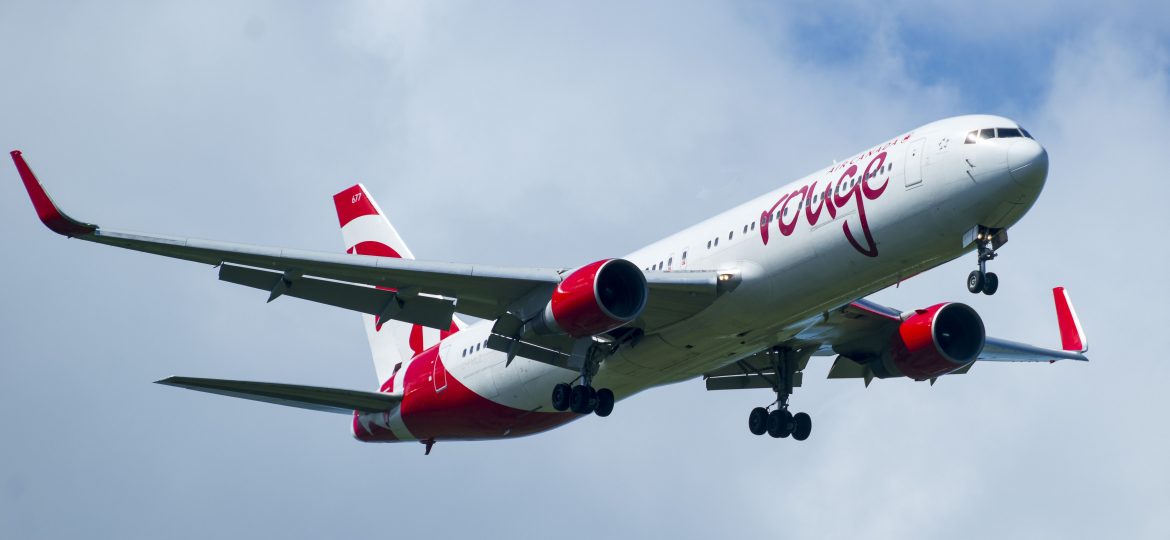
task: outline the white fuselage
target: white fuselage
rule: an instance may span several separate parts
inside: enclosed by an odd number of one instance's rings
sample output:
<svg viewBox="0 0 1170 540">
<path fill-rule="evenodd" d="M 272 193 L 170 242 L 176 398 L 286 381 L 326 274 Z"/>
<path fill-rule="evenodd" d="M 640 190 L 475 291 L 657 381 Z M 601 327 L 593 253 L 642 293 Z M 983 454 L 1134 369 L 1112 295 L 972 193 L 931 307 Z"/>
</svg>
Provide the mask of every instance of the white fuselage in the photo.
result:
<svg viewBox="0 0 1170 540">
<path fill-rule="evenodd" d="M 955 258 L 975 248 L 963 236 L 975 227 L 1005 228 L 1015 223 L 1033 205 L 1043 186 L 1047 170 L 1044 149 L 1028 136 L 965 143 L 966 134 L 982 128 L 1018 126 L 1002 116 L 960 116 L 935 122 L 889 140 L 631 253 L 625 258 L 650 272 L 723 271 L 739 274 L 740 284 L 701 313 L 643 337 L 635 347 L 623 347 L 601 364 L 593 385 L 612 389 L 619 399 L 655 386 L 691 379 L 791 338 L 814 323 L 821 314 Z M 447 372 L 476 394 L 501 405 L 524 411 L 551 411 L 550 390 L 555 384 L 575 379 L 578 373 L 520 357 L 507 366 L 504 353 L 484 348 L 463 357 L 463 349 L 486 340 L 493 323 L 483 321 L 448 337 L 438 346 Z M 395 427 L 402 440 L 401 419 L 389 415 L 364 420 Z M 1045 166 L 1034 165 L 1043 156 Z"/>
</svg>

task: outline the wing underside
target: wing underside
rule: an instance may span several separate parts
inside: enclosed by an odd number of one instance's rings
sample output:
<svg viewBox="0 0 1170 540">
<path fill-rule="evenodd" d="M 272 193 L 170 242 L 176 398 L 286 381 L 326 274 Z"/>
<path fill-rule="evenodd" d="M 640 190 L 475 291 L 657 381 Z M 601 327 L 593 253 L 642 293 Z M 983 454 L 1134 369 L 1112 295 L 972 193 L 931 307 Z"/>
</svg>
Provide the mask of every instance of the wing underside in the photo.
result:
<svg viewBox="0 0 1170 540">
<path fill-rule="evenodd" d="M 287 295 L 373 315 L 383 319 L 394 319 L 447 331 L 453 312 L 492 321 L 508 314 L 521 302 L 553 290 L 566 273 L 566 269 L 494 266 L 298 250 L 111 230 L 73 219 L 55 205 L 18 150 L 10 153 L 41 221 L 54 232 L 77 239 L 158 255 L 219 266 L 221 280 L 268 291 L 268 301 Z M 646 276 L 650 293 L 647 305 L 637 323 L 647 333 L 689 317 L 707 307 L 722 291 L 717 272 L 651 272 Z"/>
<path fill-rule="evenodd" d="M 865 379 L 867 383 L 875 376 L 866 366 L 865 360 L 882 356 L 905 317 L 897 310 L 865 300 L 858 300 L 817 317 L 803 325 L 804 330 L 780 346 L 797 352 L 800 362 L 796 371 L 795 386 L 800 386 L 801 373 L 810 356 L 837 356 L 828 374 L 831 379 Z M 987 338 L 976 360 L 949 374 L 965 374 L 977 362 L 1054 362 L 1060 360 L 1087 361 L 1087 340 L 1065 289 L 1057 286 L 1053 291 L 1062 344 L 1061 349 L 1043 347 L 992 337 Z M 774 385 L 776 372 L 766 351 L 761 352 L 704 375 L 708 390 L 751 388 L 769 388 Z"/>
</svg>

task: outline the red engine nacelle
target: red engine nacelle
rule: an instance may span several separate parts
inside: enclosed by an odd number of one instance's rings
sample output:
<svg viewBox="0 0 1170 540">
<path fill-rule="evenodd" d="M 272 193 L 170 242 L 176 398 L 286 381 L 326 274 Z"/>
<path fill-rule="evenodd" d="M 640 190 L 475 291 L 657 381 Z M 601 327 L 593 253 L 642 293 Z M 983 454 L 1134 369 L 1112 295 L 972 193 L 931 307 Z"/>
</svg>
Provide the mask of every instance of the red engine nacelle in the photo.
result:
<svg viewBox="0 0 1170 540">
<path fill-rule="evenodd" d="M 605 259 L 584 266 L 572 272 L 557 286 L 544 310 L 543 315 L 537 319 L 536 332 L 548 334 L 566 334 L 576 338 L 592 336 L 617 328 L 637 318 L 645 307 L 649 291 L 643 271 L 632 263 L 623 259 Z"/>
<path fill-rule="evenodd" d="M 916 310 L 915 314 L 903 321 L 891 339 L 890 346 L 881 363 L 885 373 L 877 373 L 878 377 L 904 376 L 919 380 L 931 379 L 954 371 L 975 361 L 985 344 L 985 328 L 979 315 L 969 306 L 959 303 L 941 303 L 928 308 Z"/>
</svg>

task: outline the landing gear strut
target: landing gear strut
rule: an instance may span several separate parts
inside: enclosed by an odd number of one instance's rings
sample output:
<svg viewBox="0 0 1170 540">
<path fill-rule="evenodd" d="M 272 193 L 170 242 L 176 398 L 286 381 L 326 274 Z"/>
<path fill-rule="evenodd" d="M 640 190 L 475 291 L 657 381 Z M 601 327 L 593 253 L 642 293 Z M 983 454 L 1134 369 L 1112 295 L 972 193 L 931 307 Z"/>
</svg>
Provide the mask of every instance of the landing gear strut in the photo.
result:
<svg viewBox="0 0 1170 540">
<path fill-rule="evenodd" d="M 790 350 L 774 346 L 769 353 L 776 376 L 773 388 L 777 395 L 776 401 L 767 407 L 755 407 L 749 415 L 749 431 L 757 436 L 767 433 L 774 438 L 784 438 L 790 436 L 799 441 L 807 439 L 811 432 L 811 416 L 802 412 L 794 414 L 789 411 L 789 399 L 794 389 L 794 384 L 797 373 L 797 361 Z M 777 407 L 773 410 L 769 411 L 773 405 Z"/>
<path fill-rule="evenodd" d="M 615 401 L 614 393 L 609 388 L 593 389 L 592 380 L 598 370 L 602 353 L 595 347 L 589 350 L 579 378 L 583 383 L 574 387 L 565 382 L 555 385 L 552 394 L 552 403 L 555 410 L 562 411 L 571 410 L 572 412 L 585 415 L 595 413 L 602 418 L 610 415 L 613 409 Z"/>
<path fill-rule="evenodd" d="M 972 271 L 967 278 L 967 289 L 974 294 L 983 293 L 987 295 L 994 295 L 999 285 L 998 276 L 994 273 L 986 271 L 986 263 L 997 256 L 996 250 L 1007 241 L 1006 229 L 991 229 L 979 226 L 975 236 L 978 258 L 978 270 Z"/>
</svg>

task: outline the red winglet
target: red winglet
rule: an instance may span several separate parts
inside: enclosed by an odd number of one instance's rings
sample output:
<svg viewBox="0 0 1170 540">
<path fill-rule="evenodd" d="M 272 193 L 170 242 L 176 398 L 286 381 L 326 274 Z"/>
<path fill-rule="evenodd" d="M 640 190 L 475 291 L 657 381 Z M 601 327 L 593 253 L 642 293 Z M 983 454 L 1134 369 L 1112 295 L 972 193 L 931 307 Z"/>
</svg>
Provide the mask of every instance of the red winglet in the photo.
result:
<svg viewBox="0 0 1170 540">
<path fill-rule="evenodd" d="M 55 205 L 25 161 L 19 150 L 15 150 L 10 153 L 40 220 L 50 229 L 59 234 L 70 237 L 89 235 L 99 228 L 95 225 L 80 222 L 68 216 Z"/>
<path fill-rule="evenodd" d="M 1061 337 L 1063 349 L 1069 351 L 1084 352 L 1088 350 L 1087 340 L 1080 322 L 1073 308 L 1067 292 L 1063 287 L 1055 287 L 1053 291 L 1057 316 Z"/>
</svg>

